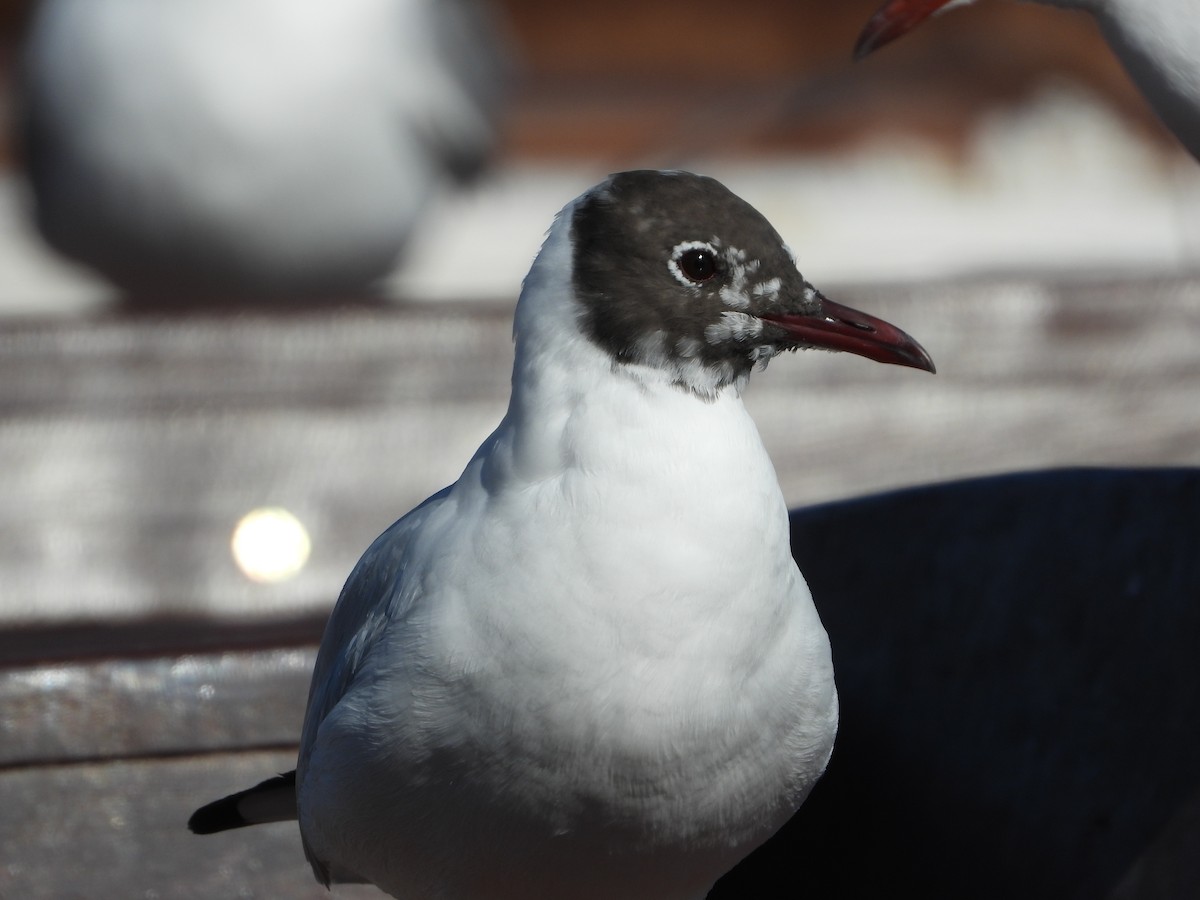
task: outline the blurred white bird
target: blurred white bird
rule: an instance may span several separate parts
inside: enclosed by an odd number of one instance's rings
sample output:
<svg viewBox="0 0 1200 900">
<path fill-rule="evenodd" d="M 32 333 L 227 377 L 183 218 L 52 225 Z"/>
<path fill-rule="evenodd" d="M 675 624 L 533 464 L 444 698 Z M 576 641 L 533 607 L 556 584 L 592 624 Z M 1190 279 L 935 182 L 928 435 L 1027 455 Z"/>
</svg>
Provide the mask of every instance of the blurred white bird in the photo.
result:
<svg viewBox="0 0 1200 900">
<path fill-rule="evenodd" d="M 1200 159 L 1200 0 L 1027 0 L 1051 6 L 1084 10 L 1094 17 L 1111 47 L 1158 116 L 1175 134 L 1192 155 Z M 937 12 L 968 4 L 974 0 L 889 0 L 870 21 L 862 33 L 855 48 L 855 55 L 860 58 L 906 33 Z"/>
<path fill-rule="evenodd" d="M 481 168 L 493 146 L 506 69 L 503 41 L 486 9 L 472 0 L 345 0 L 298 3 L 288 0 L 45 0 L 37 7 L 23 55 L 21 123 L 38 227 L 54 248 L 102 274 L 125 291 L 158 299 L 312 295 L 361 296 L 394 266 L 399 251 L 435 192 Z"/>
<path fill-rule="evenodd" d="M 790 548 L 787 510 L 770 460 L 739 396 L 751 369 L 787 349 L 823 347 L 933 371 L 926 351 L 894 326 L 827 300 L 802 277 L 783 241 L 760 214 L 711 178 L 643 170 L 619 174 L 579 197 L 559 214 L 526 280 L 515 316 L 516 357 L 509 412 L 454 484 L 427 500 L 381 535 L 354 568 L 328 624 L 316 663 L 296 771 L 200 809 L 188 824 L 200 834 L 296 815 L 317 878 L 371 881 L 394 896 L 476 900 L 700 900 L 720 876 L 788 820 L 824 769 L 833 745 L 838 712 L 829 644 Z"/>
</svg>

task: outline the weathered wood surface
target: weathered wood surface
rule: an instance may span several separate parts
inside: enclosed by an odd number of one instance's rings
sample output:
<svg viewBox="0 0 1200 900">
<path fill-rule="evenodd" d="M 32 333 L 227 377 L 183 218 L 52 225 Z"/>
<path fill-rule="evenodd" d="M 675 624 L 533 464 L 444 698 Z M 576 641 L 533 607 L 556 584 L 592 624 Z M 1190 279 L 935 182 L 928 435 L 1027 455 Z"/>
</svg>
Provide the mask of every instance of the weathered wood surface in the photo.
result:
<svg viewBox="0 0 1200 900">
<path fill-rule="evenodd" d="M 289 765 L 313 650 L 324 614 L 359 552 L 394 518 L 453 477 L 503 412 L 511 354 L 508 310 L 443 307 L 225 319 L 131 319 L 4 325 L 0 331 L 0 709 L 0 825 L 6 851 L 0 862 L 0 897 L 130 897 L 316 896 L 290 824 L 201 840 L 182 827 L 193 806 Z M 924 342 L 940 366 L 936 377 L 821 353 L 779 360 L 752 384 L 748 397 L 792 503 L 803 504 L 974 474 L 1065 465 L 1200 466 L 1200 285 L 1192 280 L 1062 285 L 1014 282 L 837 292 L 836 296 L 896 321 Z M 265 504 L 287 506 L 306 523 L 315 545 L 309 565 L 292 581 L 269 586 L 245 581 L 228 556 L 229 533 L 244 511 Z"/>
<path fill-rule="evenodd" d="M 229 785 L 254 783 L 264 774 L 294 767 L 294 752 L 236 752 L 220 756 L 166 757 L 0 770 L 0 830 L 4 835 L 4 858 L 0 865 L 0 896 L 8 900 L 94 900 L 98 898 L 148 898 L 152 900 L 220 900 L 232 898 L 319 900 L 331 894 L 314 880 L 303 855 L 295 823 L 283 823 L 202 839 L 188 832 L 184 824 L 199 798 L 214 798 L 229 792 Z M 373 886 L 339 886 L 337 898 L 383 898 Z"/>
<path fill-rule="evenodd" d="M 396 517 L 453 479 L 504 412 L 511 363 L 510 310 L 500 306 L 474 310 L 448 307 L 295 316 L 160 320 L 122 319 L 4 327 L 0 334 L 0 560 L 5 588 L 0 623 L 24 627 L 214 616 L 244 622 L 322 614 L 363 547 Z M 841 291 L 835 296 L 882 314 L 920 338 L 939 365 L 937 376 L 833 354 L 811 353 L 777 360 L 751 384 L 747 399 L 775 461 L 788 502 L 799 505 L 962 476 L 1062 465 L 1187 465 L 1200 461 L 1200 282 L 1148 281 L 1093 285 L 1049 285 L 1021 282 Z M 243 513 L 261 505 L 286 506 L 307 526 L 314 545 L 308 566 L 292 581 L 271 585 L 249 583 L 230 560 L 229 535 Z M 6 638 L 12 653 L 31 645 Z"/>
</svg>

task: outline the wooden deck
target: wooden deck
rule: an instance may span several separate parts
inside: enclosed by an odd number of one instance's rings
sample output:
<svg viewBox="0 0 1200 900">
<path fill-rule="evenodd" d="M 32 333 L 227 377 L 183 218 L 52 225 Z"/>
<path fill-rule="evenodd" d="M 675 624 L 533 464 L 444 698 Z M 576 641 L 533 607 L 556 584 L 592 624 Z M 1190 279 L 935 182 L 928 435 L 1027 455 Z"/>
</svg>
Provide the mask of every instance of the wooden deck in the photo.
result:
<svg viewBox="0 0 1200 900">
<path fill-rule="evenodd" d="M 511 364 L 510 308 L 449 306 L 311 313 L 286 317 L 114 318 L 0 326 L 0 478 L 6 502 L 0 514 L 0 566 L 10 598 L 2 613 L 8 626 L 217 615 L 244 621 L 325 610 L 358 554 L 390 521 L 454 478 L 504 412 Z M 786 498 L 799 505 L 964 476 L 1065 465 L 1156 466 L 1200 464 L 1200 281 L 1047 284 L 1029 281 L 840 290 L 835 297 L 896 321 L 925 344 L 940 368 L 936 376 L 837 354 L 809 353 L 777 360 L 752 381 L 746 397 L 777 467 Z M 312 537 L 312 556 L 301 577 L 273 586 L 251 584 L 230 561 L 229 537 L 240 516 L 259 506 L 284 506 L 301 519 Z"/>
</svg>

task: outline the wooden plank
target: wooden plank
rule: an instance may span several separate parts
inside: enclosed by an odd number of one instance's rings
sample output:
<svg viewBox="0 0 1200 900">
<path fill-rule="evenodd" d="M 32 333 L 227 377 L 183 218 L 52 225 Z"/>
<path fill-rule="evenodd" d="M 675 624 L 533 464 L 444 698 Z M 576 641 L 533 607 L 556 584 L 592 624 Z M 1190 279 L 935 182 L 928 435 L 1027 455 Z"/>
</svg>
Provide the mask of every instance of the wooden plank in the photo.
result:
<svg viewBox="0 0 1200 900">
<path fill-rule="evenodd" d="M 0 768 L 192 753 L 205 751 L 290 746 L 298 741 L 315 654 L 314 647 L 137 660 L 116 659 L 82 663 L 54 663 L 0 672 Z"/>
<path fill-rule="evenodd" d="M 94 900 L 98 898 L 158 898 L 162 900 L 207 900 L 223 897 L 329 900 L 330 893 L 316 882 L 303 856 L 296 823 L 281 823 L 204 837 L 191 834 L 185 826 L 189 815 L 199 805 L 294 765 L 294 753 L 273 752 L 22 769 L 0 771 L 0 831 L 5 837 L 5 852 L 0 864 L 0 897 L 27 900 Z M 383 897 L 373 886 L 340 886 L 335 896 L 341 900 Z"/>
<path fill-rule="evenodd" d="M 454 478 L 504 411 L 511 363 L 510 314 L 501 308 L 448 307 L 206 319 L 119 319 L 0 327 L 0 475 L 0 569 L 6 578 L 0 620 L 8 628 L 58 629 L 208 617 L 225 623 L 321 620 L 362 549 L 396 517 Z M 1184 465 L 1200 463 L 1200 371 L 1200 281 L 1140 280 L 1070 285 L 1012 281 L 845 290 L 836 296 L 900 323 L 925 343 L 940 367 L 936 377 L 830 353 L 779 360 L 752 382 L 747 399 L 793 506 L 975 474 L 1066 465 Z M 252 583 L 232 564 L 229 535 L 242 515 L 264 504 L 289 508 L 306 525 L 312 541 L 312 556 L 297 578 L 274 584 Z"/>
</svg>

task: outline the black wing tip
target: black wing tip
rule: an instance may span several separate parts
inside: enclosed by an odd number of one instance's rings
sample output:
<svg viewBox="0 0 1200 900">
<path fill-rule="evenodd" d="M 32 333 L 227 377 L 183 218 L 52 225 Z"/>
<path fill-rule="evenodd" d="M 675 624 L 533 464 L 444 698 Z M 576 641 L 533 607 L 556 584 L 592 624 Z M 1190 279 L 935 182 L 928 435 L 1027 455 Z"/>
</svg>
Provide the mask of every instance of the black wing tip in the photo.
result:
<svg viewBox="0 0 1200 900">
<path fill-rule="evenodd" d="M 241 795 L 235 794 L 210 803 L 195 811 L 189 819 L 187 824 L 190 831 L 195 834 L 205 835 L 242 827 L 252 824 L 243 818 L 238 810 L 238 801 Z"/>
<path fill-rule="evenodd" d="M 265 780 L 253 788 L 232 794 L 201 807 L 192 814 L 187 823 L 189 829 L 193 834 L 206 835 L 244 827 L 258 823 L 243 816 L 240 810 L 240 803 L 247 795 L 284 788 L 295 789 L 295 770 Z"/>
</svg>

